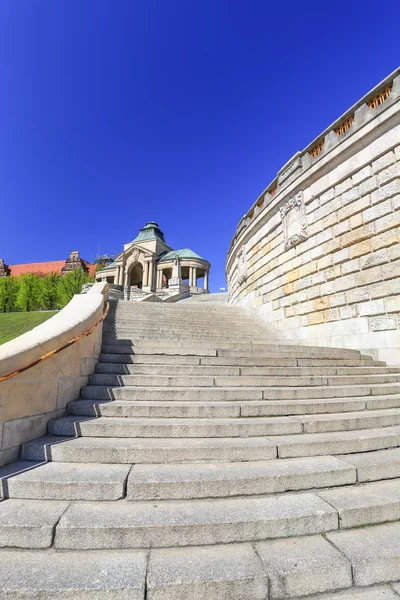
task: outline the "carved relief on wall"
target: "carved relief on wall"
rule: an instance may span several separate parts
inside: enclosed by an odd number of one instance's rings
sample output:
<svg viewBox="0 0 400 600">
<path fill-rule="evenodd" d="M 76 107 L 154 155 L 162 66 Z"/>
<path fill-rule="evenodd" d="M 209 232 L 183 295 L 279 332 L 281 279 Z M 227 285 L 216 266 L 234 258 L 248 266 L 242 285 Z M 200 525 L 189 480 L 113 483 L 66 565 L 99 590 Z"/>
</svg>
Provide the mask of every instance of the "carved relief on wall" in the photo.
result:
<svg viewBox="0 0 400 600">
<path fill-rule="evenodd" d="M 140 254 L 138 249 L 136 248 L 135 248 L 132 253 L 131 256 L 131 260 L 135 262 L 138 260 Z"/>
<path fill-rule="evenodd" d="M 246 258 L 245 245 L 242 245 L 238 252 L 237 258 L 238 264 L 237 263 L 238 275 L 238 283 L 239 285 L 245 282 L 247 278 L 247 265 Z"/>
<path fill-rule="evenodd" d="M 303 198 L 303 193 L 299 192 L 279 209 L 281 214 L 286 248 L 292 247 L 307 239 L 308 238 L 306 214 Z"/>
</svg>

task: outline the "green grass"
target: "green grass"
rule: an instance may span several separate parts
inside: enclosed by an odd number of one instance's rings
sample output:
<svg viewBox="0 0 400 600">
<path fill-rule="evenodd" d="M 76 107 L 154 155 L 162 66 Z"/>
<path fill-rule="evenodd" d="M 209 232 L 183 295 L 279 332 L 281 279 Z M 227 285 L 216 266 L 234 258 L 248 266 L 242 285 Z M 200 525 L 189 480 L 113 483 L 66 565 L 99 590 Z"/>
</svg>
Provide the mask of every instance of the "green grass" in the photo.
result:
<svg viewBox="0 0 400 600">
<path fill-rule="evenodd" d="M 7 342 L 32 329 L 38 325 L 44 322 L 55 314 L 57 312 L 15 312 L 13 313 L 0 313 L 0 344 Z"/>
</svg>

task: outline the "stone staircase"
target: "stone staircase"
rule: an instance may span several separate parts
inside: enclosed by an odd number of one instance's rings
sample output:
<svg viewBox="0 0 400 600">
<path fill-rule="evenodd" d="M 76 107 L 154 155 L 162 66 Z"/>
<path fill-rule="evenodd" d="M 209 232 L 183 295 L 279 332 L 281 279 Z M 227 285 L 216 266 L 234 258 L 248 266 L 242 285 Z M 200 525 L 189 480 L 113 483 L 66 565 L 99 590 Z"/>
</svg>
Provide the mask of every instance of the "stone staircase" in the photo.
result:
<svg viewBox="0 0 400 600">
<path fill-rule="evenodd" d="M 67 415 L 49 423 L 48 436 L 26 443 L 20 461 L 1 469 L 0 540 L 0 598 L 24 598 L 179 600 L 268 600 L 309 598 L 315 600 L 400 600 L 400 577 L 400 368 L 387 367 L 353 350 L 282 345 L 270 332 L 240 309 L 216 303 L 145 304 L 115 301 L 104 324 L 102 353 L 97 368 L 78 400 L 70 403 Z"/>
</svg>

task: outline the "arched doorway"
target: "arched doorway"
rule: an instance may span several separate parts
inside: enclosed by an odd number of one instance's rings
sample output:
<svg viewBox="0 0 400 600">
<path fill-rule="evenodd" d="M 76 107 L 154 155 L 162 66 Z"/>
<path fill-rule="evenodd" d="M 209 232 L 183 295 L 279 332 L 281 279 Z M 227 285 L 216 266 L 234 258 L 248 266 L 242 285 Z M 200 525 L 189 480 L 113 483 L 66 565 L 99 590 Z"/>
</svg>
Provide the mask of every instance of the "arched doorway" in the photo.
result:
<svg viewBox="0 0 400 600">
<path fill-rule="evenodd" d="M 133 287 L 135 287 L 139 289 L 142 289 L 143 283 L 143 267 L 141 263 L 137 262 L 132 266 L 130 270 L 129 281 L 129 285 Z"/>
</svg>

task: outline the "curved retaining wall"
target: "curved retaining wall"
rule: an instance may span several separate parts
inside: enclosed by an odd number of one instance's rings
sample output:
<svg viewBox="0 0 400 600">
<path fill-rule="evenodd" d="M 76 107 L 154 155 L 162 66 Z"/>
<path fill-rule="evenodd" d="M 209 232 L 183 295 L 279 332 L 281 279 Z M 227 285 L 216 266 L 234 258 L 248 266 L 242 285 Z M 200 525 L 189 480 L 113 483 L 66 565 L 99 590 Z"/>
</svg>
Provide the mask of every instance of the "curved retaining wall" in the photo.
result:
<svg viewBox="0 0 400 600">
<path fill-rule="evenodd" d="M 400 69 L 397 69 L 308 146 L 289 161 L 241 220 L 235 233 L 227 258 L 227 276 L 231 304 L 245 306 L 256 312 L 274 331 L 280 332 L 282 337 L 297 343 L 362 349 L 391 364 L 400 364 L 400 244 Z"/>
<path fill-rule="evenodd" d="M 92 333 L 56 355 L 7 381 L 0 383 L 0 466 L 18 458 L 22 443 L 45 434 L 49 420 L 64 415 L 67 403 L 79 397 L 81 387 L 87 384 L 89 375 L 94 372 L 101 346 L 102 323 Z M 0 347 L 0 377 L 24 366 L 85 332 L 102 317 L 104 301 L 108 291 L 108 284 L 100 283 L 94 285 L 87 294 L 76 295 L 66 307 L 50 319 L 37 327 Z"/>
</svg>

